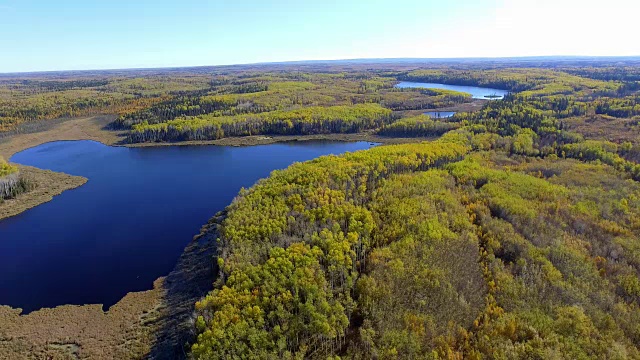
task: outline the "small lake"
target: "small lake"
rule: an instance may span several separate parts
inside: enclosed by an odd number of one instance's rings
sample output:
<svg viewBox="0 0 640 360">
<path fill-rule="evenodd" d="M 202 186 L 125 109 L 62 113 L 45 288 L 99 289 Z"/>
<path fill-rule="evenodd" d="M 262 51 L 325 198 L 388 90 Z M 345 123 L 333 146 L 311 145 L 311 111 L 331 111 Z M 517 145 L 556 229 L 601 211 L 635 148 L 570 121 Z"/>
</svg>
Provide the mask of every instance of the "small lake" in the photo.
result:
<svg viewBox="0 0 640 360">
<path fill-rule="evenodd" d="M 510 92 L 506 90 L 470 86 L 452 85 L 433 83 L 407 82 L 401 82 L 395 86 L 401 88 L 421 88 L 442 89 L 463 92 L 471 94 L 474 99 L 501 99 Z M 492 96 L 494 95 L 498 96 L 494 98 L 489 98 L 486 96 Z"/>
<path fill-rule="evenodd" d="M 79 188 L 67 191 L 48 202 L 14 217 L 0 221 L 0 304 L 23 308 L 25 312 L 65 304 L 103 304 L 108 307 L 114 304 L 128 292 L 151 289 L 154 280 L 169 273 L 185 247 L 202 226 L 217 212 L 225 208 L 237 194 L 241 187 L 250 187 L 259 179 L 269 176 L 272 170 L 284 168 L 296 161 L 305 161 L 324 155 L 366 149 L 374 146 L 367 142 L 295 142 L 249 147 L 196 146 L 170 146 L 137 148 L 111 147 L 90 140 L 48 143 L 16 154 L 10 160 L 14 162 L 86 177 L 90 180 Z"/>
<path fill-rule="evenodd" d="M 449 118 L 453 116 L 456 112 L 446 111 L 431 111 L 427 112 L 422 113 L 434 119 L 445 118 Z"/>
</svg>

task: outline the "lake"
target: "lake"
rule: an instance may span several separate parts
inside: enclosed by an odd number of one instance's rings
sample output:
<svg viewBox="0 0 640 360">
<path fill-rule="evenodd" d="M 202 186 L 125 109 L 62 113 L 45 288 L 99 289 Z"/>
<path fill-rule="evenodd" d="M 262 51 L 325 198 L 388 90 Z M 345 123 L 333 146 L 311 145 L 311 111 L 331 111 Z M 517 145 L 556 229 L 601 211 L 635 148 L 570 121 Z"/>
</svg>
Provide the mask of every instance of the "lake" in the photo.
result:
<svg viewBox="0 0 640 360">
<path fill-rule="evenodd" d="M 443 118 L 449 118 L 453 116 L 456 112 L 446 111 L 431 111 L 427 112 L 422 113 L 434 119 Z"/>
<path fill-rule="evenodd" d="M 112 147 L 91 141 L 50 142 L 18 153 L 11 158 L 12 162 L 83 176 L 90 179 L 85 185 L 57 196 L 50 202 L 40 205 L 17 216 L 0 221 L 0 304 L 23 308 L 25 312 L 65 304 L 103 304 L 108 307 L 114 304 L 128 292 L 151 289 L 154 280 L 170 272 L 184 248 L 214 214 L 227 206 L 242 187 L 250 187 L 259 179 L 269 176 L 271 170 L 284 168 L 296 161 L 305 161 L 324 155 L 366 149 L 374 146 L 367 142 L 295 142 L 249 147 L 198 146 L 169 146 L 136 148 Z"/>
<path fill-rule="evenodd" d="M 433 83 L 407 82 L 401 82 L 395 86 L 401 88 L 421 88 L 442 89 L 463 92 L 471 94 L 474 99 L 501 99 L 510 92 L 506 90 L 470 86 L 452 85 Z M 495 95 L 499 96 L 495 98 L 487 98 L 487 96 L 491 96 Z"/>
</svg>

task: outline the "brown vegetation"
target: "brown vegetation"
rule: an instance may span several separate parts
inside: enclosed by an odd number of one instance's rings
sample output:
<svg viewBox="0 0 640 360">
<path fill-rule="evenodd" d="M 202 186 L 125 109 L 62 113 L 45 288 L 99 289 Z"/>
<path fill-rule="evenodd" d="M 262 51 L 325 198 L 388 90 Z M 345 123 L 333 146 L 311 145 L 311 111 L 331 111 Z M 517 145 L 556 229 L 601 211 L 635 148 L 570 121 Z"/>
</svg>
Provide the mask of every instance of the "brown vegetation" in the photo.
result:
<svg viewBox="0 0 640 360">
<path fill-rule="evenodd" d="M 25 149 L 53 141 L 70 140 L 92 140 L 100 142 L 107 145 L 112 145 L 121 141 L 121 137 L 119 132 L 111 131 L 104 128 L 115 118 L 112 116 L 97 116 L 93 117 L 88 117 L 68 119 L 59 119 L 54 121 L 42 122 L 28 126 L 23 126 L 18 133 L 8 134 L 0 138 L 0 156 L 8 159 L 14 154 Z"/>
<path fill-rule="evenodd" d="M 67 190 L 78 187 L 86 183 L 87 179 L 83 177 L 75 176 L 48 170 L 43 170 L 27 166 L 19 166 L 21 177 L 25 178 L 30 183 L 33 188 L 32 190 L 18 195 L 17 197 L 0 202 L 0 220 L 6 218 L 13 216 L 41 204 L 52 200 L 54 196 L 58 195 Z"/>
<path fill-rule="evenodd" d="M 193 324 L 192 319 L 193 303 L 213 287 L 210 279 L 214 272 L 214 264 L 210 259 L 214 252 L 217 226 L 225 214 L 219 214 L 189 243 L 174 269 L 168 276 L 156 280 L 152 290 L 129 293 L 107 311 L 103 311 L 100 304 L 78 306 L 68 305 L 39 310 L 26 315 L 20 315 L 22 310 L 0 305 L 0 359 L 140 359 L 144 358 L 161 359 L 185 358 L 184 344 L 190 339 Z"/>
</svg>

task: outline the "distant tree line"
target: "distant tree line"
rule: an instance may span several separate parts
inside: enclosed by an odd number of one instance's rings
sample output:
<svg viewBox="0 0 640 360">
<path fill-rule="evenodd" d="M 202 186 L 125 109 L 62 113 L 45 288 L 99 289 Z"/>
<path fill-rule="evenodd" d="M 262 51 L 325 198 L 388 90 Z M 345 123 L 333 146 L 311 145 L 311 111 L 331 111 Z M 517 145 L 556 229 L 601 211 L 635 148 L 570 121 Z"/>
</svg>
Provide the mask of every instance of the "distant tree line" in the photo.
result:
<svg viewBox="0 0 640 360">
<path fill-rule="evenodd" d="M 394 117 L 391 111 L 374 104 L 362 104 L 351 106 L 319 107 L 309 107 L 296 110 L 268 112 L 257 114 L 216 117 L 207 115 L 198 117 L 173 120 L 168 122 L 153 124 L 145 123 L 134 125 L 129 137 L 131 142 L 175 141 L 198 140 L 213 140 L 231 136 L 266 135 L 300 135 L 338 133 L 353 133 L 376 128 L 393 121 Z"/>
</svg>

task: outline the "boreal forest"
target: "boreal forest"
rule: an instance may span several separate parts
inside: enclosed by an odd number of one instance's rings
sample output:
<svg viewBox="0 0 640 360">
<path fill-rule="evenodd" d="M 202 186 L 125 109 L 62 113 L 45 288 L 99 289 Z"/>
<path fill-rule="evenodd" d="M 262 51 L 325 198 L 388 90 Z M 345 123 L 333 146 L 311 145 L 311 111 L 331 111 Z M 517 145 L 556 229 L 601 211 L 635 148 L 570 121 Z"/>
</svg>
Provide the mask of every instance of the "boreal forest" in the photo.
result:
<svg viewBox="0 0 640 360">
<path fill-rule="evenodd" d="M 640 64 L 578 63 L 495 63 L 467 64 L 283 65 L 64 74 L 56 78 L 0 77 L 0 129 L 6 134 L 24 133 L 60 119 L 101 114 L 113 116 L 105 131 L 118 132 L 125 146 L 207 141 L 248 136 L 275 137 L 364 133 L 381 146 L 337 156 L 325 156 L 277 171 L 240 192 L 217 220 L 215 256 L 206 259 L 214 264 L 213 290 L 192 305 L 191 336 L 183 348 L 190 359 L 640 359 Z M 463 92 L 430 88 L 398 88 L 399 81 L 496 88 L 510 92 L 502 99 L 477 99 Z M 20 181 L 18 168 L 0 160 L 0 196 L 10 198 L 30 185 Z M 452 117 L 435 118 L 422 113 L 435 110 L 456 112 Z"/>
</svg>

